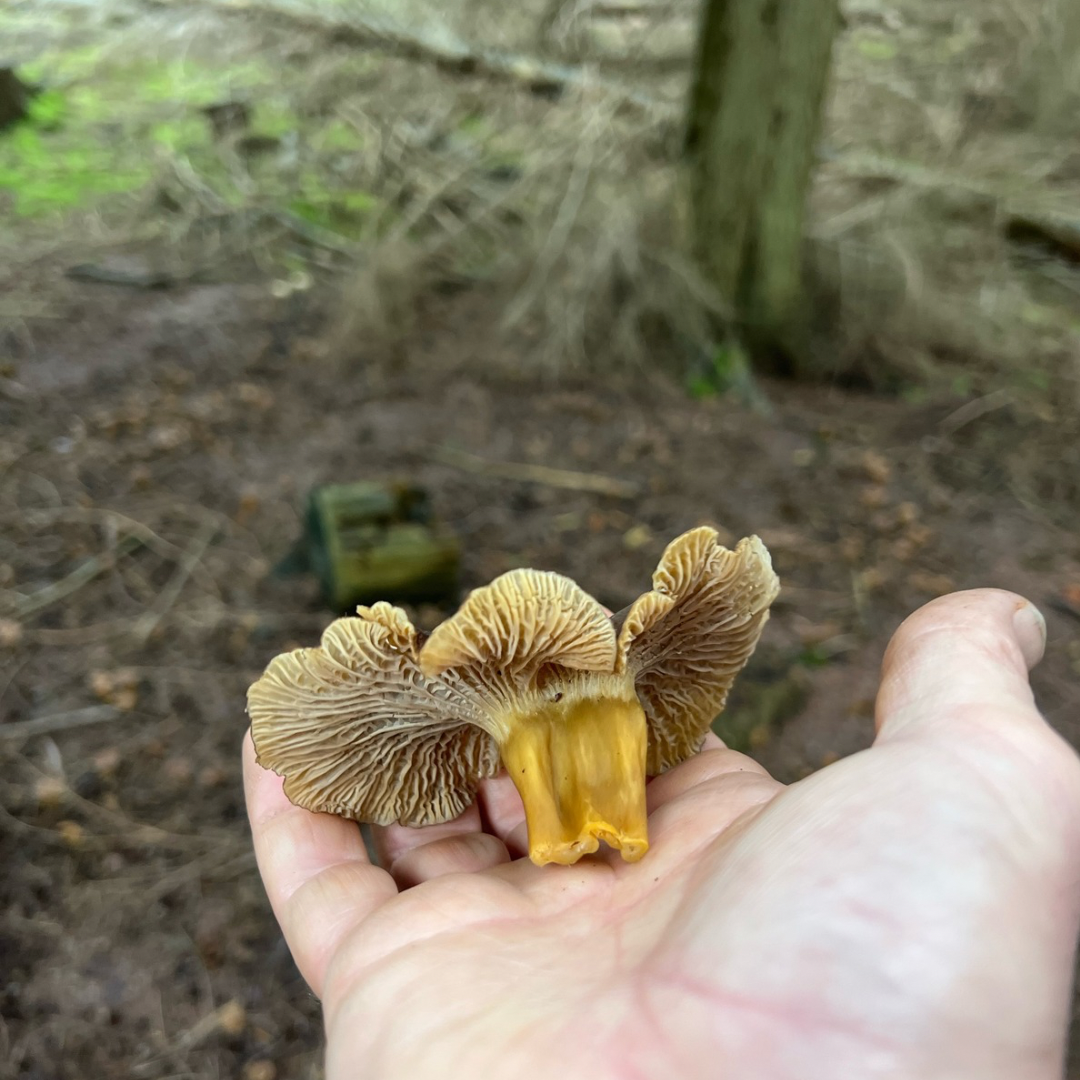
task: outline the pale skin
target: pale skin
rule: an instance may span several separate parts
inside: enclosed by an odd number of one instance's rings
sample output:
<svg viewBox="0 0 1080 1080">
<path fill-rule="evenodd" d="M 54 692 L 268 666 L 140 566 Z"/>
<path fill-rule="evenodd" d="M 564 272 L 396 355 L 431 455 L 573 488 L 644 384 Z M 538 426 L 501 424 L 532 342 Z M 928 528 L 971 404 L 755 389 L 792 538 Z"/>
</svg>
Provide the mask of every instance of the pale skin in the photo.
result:
<svg viewBox="0 0 1080 1080">
<path fill-rule="evenodd" d="M 1041 615 L 1021 596 L 980 589 L 943 598 L 918 611 L 899 629 L 884 658 L 874 746 L 787 787 L 711 737 L 702 753 L 649 784 L 649 853 L 633 865 L 608 852 L 566 868 L 529 863 L 521 801 L 505 775 L 486 783 L 475 807 L 445 826 L 377 829 L 381 868 L 370 862 L 355 824 L 292 807 L 278 777 L 256 766 L 249 735 L 244 748 L 248 806 L 260 871 L 293 957 L 325 1010 L 328 1080 L 418 1080 L 453 1077 L 618 1080 L 909 1078 L 913 1080 L 1050 1080 L 1062 1073 L 1080 903 L 1080 762 L 1036 710 L 1027 679 L 1045 644 Z"/>
</svg>

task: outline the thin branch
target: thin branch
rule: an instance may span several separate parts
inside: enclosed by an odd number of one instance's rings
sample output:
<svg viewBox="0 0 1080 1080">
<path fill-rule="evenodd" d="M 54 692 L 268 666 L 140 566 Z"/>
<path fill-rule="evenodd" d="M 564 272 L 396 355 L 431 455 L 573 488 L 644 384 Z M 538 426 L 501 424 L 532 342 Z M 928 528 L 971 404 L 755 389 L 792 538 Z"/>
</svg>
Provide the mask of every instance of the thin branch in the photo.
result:
<svg viewBox="0 0 1080 1080">
<path fill-rule="evenodd" d="M 141 0 L 146 7 L 173 9 L 207 8 L 224 15 L 239 15 L 284 23 L 293 31 L 298 29 L 321 34 L 338 43 L 377 47 L 388 53 L 429 63 L 456 74 L 478 76 L 517 84 L 537 94 L 555 97 L 572 90 L 600 89 L 612 93 L 629 106 L 650 114 L 664 114 L 681 111 L 681 104 L 662 101 L 626 83 L 599 79 L 586 67 L 550 62 L 536 57 L 487 48 L 463 40 L 444 27 L 417 29 L 403 25 L 383 16 L 357 10 L 327 11 L 293 0 L 262 0 L 237 7 L 220 0 Z"/>
<path fill-rule="evenodd" d="M 435 459 L 443 463 L 471 473 L 508 480 L 529 482 L 562 489 L 588 492 L 626 499 L 636 498 L 640 493 L 640 488 L 636 483 L 593 473 L 585 473 L 524 463 L 492 462 L 467 452 L 448 447 L 437 447 L 432 452 Z"/>
<path fill-rule="evenodd" d="M 110 721 L 118 717 L 121 713 L 113 707 L 106 705 L 99 705 L 35 718 L 29 720 L 0 724 L 0 740 L 16 740 L 44 734 L 51 734 Z"/>
<path fill-rule="evenodd" d="M 1008 388 L 995 391 L 966 403 L 944 418 L 939 425 L 942 436 L 951 436 L 968 424 L 990 413 L 1013 404 L 1015 399 L 1013 394 Z"/>
<path fill-rule="evenodd" d="M 136 547 L 143 541 L 133 534 L 122 538 L 112 550 L 90 558 L 65 577 L 15 601 L 11 606 L 11 612 L 16 618 L 23 619 L 71 595 L 105 572 L 113 568 L 120 557 Z"/>
<path fill-rule="evenodd" d="M 204 523 L 185 551 L 172 576 L 150 609 L 137 620 L 133 633 L 141 644 L 148 639 L 164 616 L 173 605 L 207 549 L 217 534 L 219 525 L 213 520 Z"/>
</svg>

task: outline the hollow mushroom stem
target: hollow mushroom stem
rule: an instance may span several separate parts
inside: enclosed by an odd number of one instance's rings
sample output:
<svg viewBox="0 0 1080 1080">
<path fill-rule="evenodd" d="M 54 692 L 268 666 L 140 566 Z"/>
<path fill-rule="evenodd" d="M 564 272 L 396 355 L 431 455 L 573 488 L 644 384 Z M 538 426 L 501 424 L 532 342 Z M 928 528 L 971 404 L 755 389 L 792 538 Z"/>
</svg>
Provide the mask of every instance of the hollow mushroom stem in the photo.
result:
<svg viewBox="0 0 1080 1080">
<path fill-rule="evenodd" d="M 644 712 L 632 690 L 613 697 L 567 686 L 566 691 L 506 719 L 507 734 L 501 742 L 501 757 L 523 800 L 528 830 L 530 859 L 539 866 L 552 862 L 567 865 L 598 849 L 601 840 L 619 850 L 624 861 L 638 861 L 648 849 L 645 779 L 647 748 L 647 726 Z"/>
</svg>

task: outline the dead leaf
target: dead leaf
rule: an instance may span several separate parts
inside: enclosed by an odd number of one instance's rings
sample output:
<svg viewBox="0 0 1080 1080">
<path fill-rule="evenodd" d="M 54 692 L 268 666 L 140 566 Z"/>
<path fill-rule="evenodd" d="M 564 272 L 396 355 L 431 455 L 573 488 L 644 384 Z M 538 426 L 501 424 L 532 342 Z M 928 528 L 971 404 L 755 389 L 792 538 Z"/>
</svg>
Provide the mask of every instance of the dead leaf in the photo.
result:
<svg viewBox="0 0 1080 1080">
<path fill-rule="evenodd" d="M 623 546 L 629 550 L 638 550 L 646 546 L 652 542 L 654 538 L 652 532 L 646 524 L 638 524 L 633 526 L 624 533 L 623 538 Z"/>
<path fill-rule="evenodd" d="M 65 844 L 72 848 L 81 848 L 85 843 L 86 837 L 84 828 L 77 822 L 70 820 L 62 820 L 57 825 L 57 831 Z"/>
<path fill-rule="evenodd" d="M 237 524 L 244 525 L 251 519 L 259 509 L 261 504 L 261 498 L 254 492 L 249 491 L 242 494 L 238 502 L 238 507 L 234 517 Z"/>
<path fill-rule="evenodd" d="M 868 450 L 863 454 L 862 463 L 863 470 L 868 478 L 876 485 L 885 485 L 891 477 L 891 468 L 887 460 L 879 453 L 873 450 Z"/>
<path fill-rule="evenodd" d="M 112 778 L 117 773 L 121 759 L 120 751 L 115 747 L 109 747 L 95 754 L 92 760 L 94 770 L 103 778 Z"/>
<path fill-rule="evenodd" d="M 65 800 L 68 790 L 67 784 L 60 778 L 52 776 L 46 776 L 38 779 L 34 786 L 34 791 L 37 802 L 40 809 L 52 809 L 58 807 Z"/>
<path fill-rule="evenodd" d="M 216 1012 L 217 1023 L 221 1030 L 228 1035 L 236 1036 L 243 1032 L 247 1024 L 246 1010 L 242 1003 L 236 999 L 231 999 L 222 1005 Z"/>
</svg>

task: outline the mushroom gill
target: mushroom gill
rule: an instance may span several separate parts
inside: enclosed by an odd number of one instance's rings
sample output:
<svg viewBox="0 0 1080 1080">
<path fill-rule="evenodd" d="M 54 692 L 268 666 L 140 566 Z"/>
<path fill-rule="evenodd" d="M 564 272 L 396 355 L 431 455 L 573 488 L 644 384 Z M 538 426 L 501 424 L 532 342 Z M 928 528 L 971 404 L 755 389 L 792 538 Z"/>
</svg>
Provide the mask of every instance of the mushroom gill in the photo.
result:
<svg viewBox="0 0 1080 1080">
<path fill-rule="evenodd" d="M 285 794 L 297 805 L 376 824 L 424 825 L 450 820 L 469 806 L 481 781 L 505 767 L 523 799 L 532 861 L 571 864 L 606 842 L 632 862 L 648 850 L 644 781 L 695 753 L 759 638 L 779 586 L 766 549 L 755 536 L 742 540 L 733 551 L 719 545 L 715 530 L 699 527 L 669 544 L 653 577 L 652 589 L 614 620 L 573 581 L 551 572 L 515 570 L 470 594 L 459 610 L 422 642 L 402 611 L 382 602 L 329 625 L 319 647 L 279 655 L 247 693 L 257 760 L 285 777 Z"/>
</svg>

